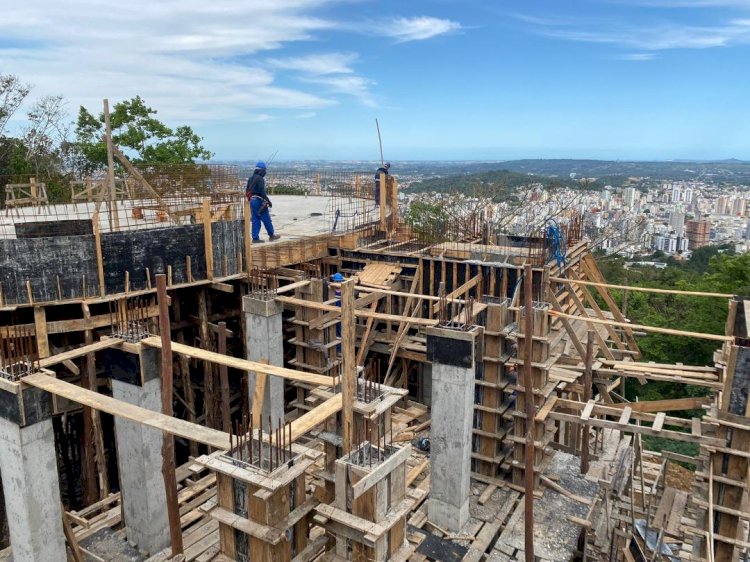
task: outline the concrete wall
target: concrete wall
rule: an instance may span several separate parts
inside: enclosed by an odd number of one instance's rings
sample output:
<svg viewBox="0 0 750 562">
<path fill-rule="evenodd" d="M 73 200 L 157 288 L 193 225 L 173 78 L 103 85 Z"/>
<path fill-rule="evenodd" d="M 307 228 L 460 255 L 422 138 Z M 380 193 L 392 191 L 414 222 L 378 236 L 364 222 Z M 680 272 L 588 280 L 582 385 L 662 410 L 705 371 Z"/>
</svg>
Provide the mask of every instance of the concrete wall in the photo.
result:
<svg viewBox="0 0 750 562">
<path fill-rule="evenodd" d="M 9 304 L 27 303 L 28 299 L 26 284 L 27 279 L 31 284 L 34 301 L 58 300 L 57 275 L 59 278 L 64 298 L 80 298 L 83 294 L 83 276 L 86 278 L 87 293 L 91 295 L 98 294 L 99 289 L 93 236 L 72 236 L 68 237 L 13 239 L 0 239 L 0 278 L 5 302 Z"/>
<path fill-rule="evenodd" d="M 99 295 L 95 240 L 92 236 L 67 236 L 0 240 L 0 279 L 5 302 L 9 304 L 28 303 L 26 280 L 30 281 L 35 302 L 58 300 L 58 275 L 64 299 L 83 297 L 83 276 L 86 280 L 86 295 Z M 167 273 L 167 267 L 171 265 L 173 283 L 183 283 L 188 281 L 186 256 L 190 256 L 193 280 L 206 279 L 204 236 L 202 224 L 108 233 L 102 234 L 101 239 L 105 285 L 107 294 L 123 292 L 125 285 L 125 272 L 128 271 L 131 291 L 147 288 L 146 267 L 150 271 L 153 285 L 155 273 Z M 238 273 L 238 254 L 244 256 L 244 236 L 242 219 L 212 223 L 212 235 L 215 276 L 224 276 L 225 255 L 228 274 Z"/>
</svg>

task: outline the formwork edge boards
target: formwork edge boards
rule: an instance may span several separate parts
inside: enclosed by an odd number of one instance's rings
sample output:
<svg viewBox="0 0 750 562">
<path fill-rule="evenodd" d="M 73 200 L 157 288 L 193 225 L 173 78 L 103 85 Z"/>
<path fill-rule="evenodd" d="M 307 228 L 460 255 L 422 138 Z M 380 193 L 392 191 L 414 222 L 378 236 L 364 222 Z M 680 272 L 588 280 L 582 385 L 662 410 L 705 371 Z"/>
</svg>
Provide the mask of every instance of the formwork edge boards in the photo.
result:
<svg viewBox="0 0 750 562">
<path fill-rule="evenodd" d="M 400 448 L 376 468 L 367 474 L 352 487 L 352 499 L 358 498 L 380 481 L 386 477 L 400 464 L 405 463 L 411 453 L 411 445 Z"/>
</svg>

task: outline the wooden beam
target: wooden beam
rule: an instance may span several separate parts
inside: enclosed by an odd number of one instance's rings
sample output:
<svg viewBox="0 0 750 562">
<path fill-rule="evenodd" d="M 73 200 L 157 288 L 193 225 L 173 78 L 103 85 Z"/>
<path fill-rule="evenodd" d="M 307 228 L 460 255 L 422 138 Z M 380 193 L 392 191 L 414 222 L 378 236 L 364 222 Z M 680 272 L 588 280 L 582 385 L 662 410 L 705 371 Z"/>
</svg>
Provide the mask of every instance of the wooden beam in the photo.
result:
<svg viewBox="0 0 750 562">
<path fill-rule="evenodd" d="M 291 440 L 295 441 L 325 421 L 330 417 L 338 413 L 342 408 L 342 394 L 337 394 L 330 398 L 313 409 L 291 422 L 292 429 Z"/>
<path fill-rule="evenodd" d="M 421 318 L 410 318 L 400 315 L 386 314 L 363 310 L 355 310 L 355 316 L 359 318 L 372 318 L 376 320 L 398 322 L 408 319 L 412 324 L 427 326 L 436 326 L 439 321 Z M 293 297 L 277 296 L 275 300 L 282 303 L 287 304 L 306 307 L 329 312 L 338 310 L 337 306 L 314 301 L 310 301 Z"/>
<path fill-rule="evenodd" d="M 109 414 L 136 422 L 173 435 L 198 442 L 222 450 L 227 450 L 229 446 L 229 434 L 208 428 L 130 404 L 52 377 L 41 373 L 24 376 L 23 384 L 39 388 L 52 394 Z"/>
<path fill-rule="evenodd" d="M 589 286 L 600 287 L 650 293 L 679 295 L 688 296 L 711 297 L 716 298 L 732 298 L 735 296 L 731 294 L 709 292 L 687 291 L 651 288 L 647 287 L 631 286 L 611 284 L 600 282 L 595 282 L 576 279 L 555 277 L 551 277 L 550 281 L 561 283 L 586 285 Z"/>
<path fill-rule="evenodd" d="M 477 275 L 472 278 L 457 288 L 446 296 L 449 301 L 469 291 L 479 283 L 481 275 Z M 439 300 L 433 307 L 433 315 L 437 315 L 441 309 Z"/>
<path fill-rule="evenodd" d="M 161 349 L 161 403 L 162 414 L 168 417 L 173 417 L 173 359 L 171 351 L 171 335 L 169 309 L 169 304 L 167 300 L 167 283 L 165 274 L 156 275 L 159 313 L 159 327 L 162 344 Z M 178 501 L 176 475 L 174 443 L 174 436 L 163 432 L 162 455 L 162 474 L 164 482 L 172 553 L 173 557 L 183 553 L 183 542 Z"/>
<path fill-rule="evenodd" d="M 155 198 L 159 205 L 175 224 L 180 224 L 179 217 L 177 217 L 170 211 L 168 206 L 158 193 L 120 150 L 119 148 L 113 145 L 112 149 L 114 156 L 118 158 L 127 171 L 137 179 L 151 194 Z"/>
<path fill-rule="evenodd" d="M 354 445 L 354 423 L 353 406 L 357 393 L 357 366 L 355 354 L 355 345 L 356 339 L 354 309 L 354 300 L 353 289 L 355 282 L 352 278 L 341 284 L 341 340 L 343 367 L 342 372 L 342 400 L 343 410 L 341 424 L 342 422 L 343 449 L 345 454 L 351 453 Z"/>
<path fill-rule="evenodd" d="M 106 292 L 105 277 L 104 272 L 100 225 L 99 214 L 98 210 L 92 214 L 92 225 L 94 238 L 98 280 L 100 296 L 105 296 Z"/>
<path fill-rule="evenodd" d="M 622 327 L 631 330 L 635 329 L 648 332 L 697 338 L 724 342 L 729 341 L 733 341 L 734 337 L 719 335 L 670 329 L 623 322 L 618 322 L 589 318 L 583 318 L 576 316 L 559 312 L 553 310 L 549 312 L 551 316 L 600 324 L 608 324 L 612 326 Z"/>
<path fill-rule="evenodd" d="M 92 353 L 122 344 L 122 342 L 119 338 L 105 338 L 98 342 L 80 347 L 58 354 L 50 356 L 40 360 L 39 364 L 41 368 L 48 368 L 51 366 Z"/>
<path fill-rule="evenodd" d="M 290 380 L 321 386 L 332 386 L 332 380 L 330 376 L 319 375 L 260 363 L 217 353 L 186 345 L 172 342 L 172 351 L 195 359 L 202 360 L 240 370 L 246 371 L 261 372 Z M 140 341 L 144 345 L 160 348 L 161 344 L 160 338 L 151 336 Z"/>
<path fill-rule="evenodd" d="M 211 203 L 210 198 L 204 198 L 202 202 L 202 213 L 204 236 L 205 262 L 207 279 L 212 280 L 214 277 L 214 264 L 213 253 L 212 230 Z"/>
<path fill-rule="evenodd" d="M 252 422 L 254 427 L 261 427 L 266 385 L 268 374 L 261 372 L 256 372 L 255 386 L 252 401 Z M 262 357 L 258 362 L 266 365 L 269 364 L 268 359 Z"/>
<path fill-rule="evenodd" d="M 698 409 L 713 402 L 711 397 L 692 397 L 687 398 L 660 400 L 626 403 L 616 403 L 608 406 L 614 408 L 621 408 L 629 407 L 633 412 L 652 413 Z"/>
<path fill-rule="evenodd" d="M 50 354 L 49 342 L 47 333 L 46 312 L 46 308 L 39 306 L 34 306 L 34 313 L 35 331 L 37 346 L 38 356 L 40 359 L 48 357 Z"/>
</svg>

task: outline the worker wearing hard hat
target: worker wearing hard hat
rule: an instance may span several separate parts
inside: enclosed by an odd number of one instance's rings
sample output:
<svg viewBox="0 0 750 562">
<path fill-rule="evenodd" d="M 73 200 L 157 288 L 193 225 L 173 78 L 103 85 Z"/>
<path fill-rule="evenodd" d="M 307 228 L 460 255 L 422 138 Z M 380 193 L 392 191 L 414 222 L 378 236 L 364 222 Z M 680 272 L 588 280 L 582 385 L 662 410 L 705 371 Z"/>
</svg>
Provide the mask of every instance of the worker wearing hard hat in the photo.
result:
<svg viewBox="0 0 750 562">
<path fill-rule="evenodd" d="M 257 243 L 264 242 L 258 237 L 260 236 L 261 222 L 269 236 L 269 240 L 272 241 L 279 239 L 279 235 L 275 234 L 269 210 L 273 205 L 267 195 L 265 188 L 265 177 L 267 169 L 265 162 L 259 161 L 256 165 L 253 175 L 248 180 L 246 191 L 246 197 L 250 203 L 252 224 L 252 242 Z"/>
</svg>

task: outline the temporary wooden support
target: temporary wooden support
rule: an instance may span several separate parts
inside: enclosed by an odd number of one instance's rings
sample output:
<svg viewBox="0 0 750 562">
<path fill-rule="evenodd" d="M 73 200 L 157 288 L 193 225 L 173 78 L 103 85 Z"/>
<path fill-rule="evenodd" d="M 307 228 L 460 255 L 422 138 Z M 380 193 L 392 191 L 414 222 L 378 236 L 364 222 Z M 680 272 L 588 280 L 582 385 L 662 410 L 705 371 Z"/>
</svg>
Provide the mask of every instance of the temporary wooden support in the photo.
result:
<svg viewBox="0 0 750 562">
<path fill-rule="evenodd" d="M 606 324 L 619 327 L 626 328 L 630 330 L 639 330 L 647 332 L 689 337 L 725 342 L 733 341 L 733 337 L 714 334 L 686 331 L 635 324 L 620 322 L 616 322 L 591 318 L 582 318 L 578 316 L 563 313 L 555 311 L 550 311 L 550 315 L 557 317 L 564 318 L 598 324 Z"/>
<path fill-rule="evenodd" d="M 213 246 L 212 227 L 211 206 L 211 202 L 210 198 L 204 198 L 202 202 L 202 214 L 204 237 L 205 266 L 207 279 L 213 280 L 214 276 L 214 265 Z"/>
<path fill-rule="evenodd" d="M 223 432 L 211 429 L 176 418 L 129 404 L 61 380 L 40 373 L 29 375 L 23 378 L 23 383 L 43 390 L 52 394 L 115 416 L 124 418 L 173 435 L 198 442 L 219 449 L 226 450 L 229 445 L 229 435 Z"/>
<path fill-rule="evenodd" d="M 244 371 L 260 372 L 290 380 L 321 386 L 332 386 L 332 381 L 330 377 L 269 365 L 221 354 L 190 346 L 172 342 L 172 351 L 195 359 L 207 361 L 218 365 L 222 365 Z M 161 348 L 161 340 L 156 337 L 149 337 L 142 340 L 142 344 L 157 348 Z"/>
<path fill-rule="evenodd" d="M 357 387 L 357 367 L 355 355 L 355 332 L 354 299 L 353 290 L 354 280 L 351 279 L 341 284 L 341 308 L 342 324 L 341 328 L 342 338 L 341 342 L 343 363 L 342 370 L 342 435 L 344 452 L 352 451 L 354 443 L 354 427 L 353 404 L 356 397 Z"/>
<path fill-rule="evenodd" d="M 160 274 L 156 276 L 159 313 L 159 325 L 161 341 L 161 402 L 162 414 L 167 417 L 173 418 L 173 359 L 171 351 L 171 335 L 169 311 L 169 305 L 167 301 L 167 294 L 166 275 Z M 172 551 L 172 555 L 176 556 L 183 553 L 183 544 L 177 495 L 177 485 L 175 475 L 174 437 L 168 433 L 163 433 L 162 454 L 162 474 L 164 482 Z"/>
<path fill-rule="evenodd" d="M 687 291 L 634 286 L 620 285 L 566 278 L 556 277 L 550 277 L 550 281 L 560 283 L 575 284 L 616 289 L 639 292 L 643 292 L 661 294 L 669 294 L 687 296 L 709 297 L 716 298 L 733 298 L 734 295 L 730 294 L 710 292 Z"/>
<path fill-rule="evenodd" d="M 398 322 L 407 320 L 412 324 L 424 326 L 436 326 L 439 321 L 420 318 L 412 318 L 399 315 L 387 314 L 361 310 L 355 310 L 355 316 L 359 318 L 372 318 L 376 320 L 385 321 Z M 337 312 L 339 307 L 319 302 L 309 301 L 292 297 L 277 296 L 276 300 L 281 303 L 306 307 L 328 312 Z"/>
</svg>

